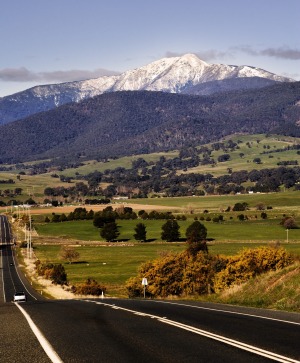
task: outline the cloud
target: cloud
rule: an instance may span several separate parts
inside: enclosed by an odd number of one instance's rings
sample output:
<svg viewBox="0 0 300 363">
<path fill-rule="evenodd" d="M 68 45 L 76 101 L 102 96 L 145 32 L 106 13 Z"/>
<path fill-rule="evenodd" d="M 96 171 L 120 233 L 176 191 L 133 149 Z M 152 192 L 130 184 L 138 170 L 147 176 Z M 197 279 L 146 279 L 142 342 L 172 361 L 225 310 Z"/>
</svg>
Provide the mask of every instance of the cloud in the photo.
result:
<svg viewBox="0 0 300 363">
<path fill-rule="evenodd" d="M 219 51 L 212 49 L 194 52 L 190 52 L 197 55 L 201 59 L 205 61 L 212 61 L 224 59 L 228 58 L 230 59 L 235 58 L 236 53 L 240 52 L 245 53 L 252 56 L 259 56 L 272 57 L 280 59 L 293 60 L 300 60 L 300 49 L 293 49 L 286 46 L 275 48 L 270 47 L 263 49 L 254 49 L 253 47 L 245 45 L 240 46 L 232 47 L 227 50 L 223 51 Z M 179 53 L 167 51 L 165 55 L 167 57 L 176 57 L 184 55 L 186 53 Z"/>
<path fill-rule="evenodd" d="M 264 55 L 272 57 L 287 59 L 292 60 L 300 60 L 300 50 L 295 49 L 291 49 L 283 47 L 279 48 L 269 48 L 265 49 L 260 52 L 263 56 Z"/>
<path fill-rule="evenodd" d="M 7 68 L 0 70 L 0 78 L 2 81 L 11 82 L 22 82 L 35 81 L 39 79 L 40 77 L 32 72 L 31 72 L 24 67 L 20 67 L 22 68 Z"/>
<path fill-rule="evenodd" d="M 234 47 L 233 50 L 243 52 L 253 56 L 262 56 L 273 57 L 281 59 L 294 60 L 300 60 L 300 50 L 298 49 L 292 49 L 288 47 L 268 48 L 257 50 L 249 46 L 240 46 L 238 47 Z"/>
<path fill-rule="evenodd" d="M 0 80 L 7 82 L 69 82 L 101 77 L 102 76 L 110 76 L 119 74 L 119 72 L 112 71 L 100 68 L 92 71 L 82 70 L 59 71 L 47 72 L 33 72 L 24 67 L 18 68 L 7 68 L 0 70 Z"/>
</svg>

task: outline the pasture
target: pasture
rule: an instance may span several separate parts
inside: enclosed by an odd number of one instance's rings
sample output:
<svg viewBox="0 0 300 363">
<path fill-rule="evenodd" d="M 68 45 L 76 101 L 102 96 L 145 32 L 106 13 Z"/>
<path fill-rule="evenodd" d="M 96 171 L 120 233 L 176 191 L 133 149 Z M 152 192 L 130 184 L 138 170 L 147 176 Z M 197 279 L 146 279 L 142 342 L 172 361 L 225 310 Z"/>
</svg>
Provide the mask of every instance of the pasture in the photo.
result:
<svg viewBox="0 0 300 363">
<path fill-rule="evenodd" d="M 87 246 L 78 244 L 76 248 L 80 255 L 78 262 L 70 264 L 65 262 L 64 264 L 70 285 L 77 283 L 86 281 L 86 279 L 91 278 L 96 280 L 107 287 L 107 294 L 110 296 L 122 296 L 126 297 L 126 290 L 125 286 L 126 280 L 137 274 L 138 267 L 143 263 L 156 258 L 163 254 L 172 252 L 177 253 L 183 251 L 186 247 L 185 243 L 114 243 L 116 244 L 98 245 L 91 245 Z M 247 247 L 252 248 L 267 244 L 263 243 L 209 243 L 209 249 L 210 253 L 227 255 L 232 255 Z M 36 255 L 42 262 L 63 263 L 59 257 L 60 245 L 43 245 L 37 244 L 34 250 Z M 287 250 L 300 256 L 300 243 L 281 244 Z"/>
</svg>

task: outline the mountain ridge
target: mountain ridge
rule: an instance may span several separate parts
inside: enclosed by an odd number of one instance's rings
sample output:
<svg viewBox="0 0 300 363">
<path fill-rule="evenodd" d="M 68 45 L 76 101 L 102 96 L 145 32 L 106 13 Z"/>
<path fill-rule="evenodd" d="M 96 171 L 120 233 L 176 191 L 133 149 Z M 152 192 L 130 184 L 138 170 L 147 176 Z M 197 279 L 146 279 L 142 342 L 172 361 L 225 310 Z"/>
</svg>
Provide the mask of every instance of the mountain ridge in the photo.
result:
<svg viewBox="0 0 300 363">
<path fill-rule="evenodd" d="M 186 54 L 180 57 L 163 58 L 142 67 L 127 71 L 119 75 L 103 76 L 95 79 L 48 85 L 41 85 L 0 99 L 0 124 L 8 123 L 42 111 L 47 111 L 71 102 L 79 102 L 85 99 L 97 96 L 101 94 L 110 92 L 134 90 L 141 91 L 160 91 L 174 93 L 198 94 L 194 87 L 211 83 L 202 88 L 201 94 L 212 94 L 216 92 L 223 92 L 224 87 L 220 87 L 221 82 L 232 79 L 241 79 L 245 81 L 236 83 L 232 89 L 228 81 L 225 90 L 263 87 L 270 84 L 269 82 L 292 82 L 292 79 L 282 77 L 259 68 L 248 66 L 238 66 L 218 64 L 208 64 L 193 54 Z M 253 84 L 253 78 L 262 80 L 260 84 Z"/>
</svg>

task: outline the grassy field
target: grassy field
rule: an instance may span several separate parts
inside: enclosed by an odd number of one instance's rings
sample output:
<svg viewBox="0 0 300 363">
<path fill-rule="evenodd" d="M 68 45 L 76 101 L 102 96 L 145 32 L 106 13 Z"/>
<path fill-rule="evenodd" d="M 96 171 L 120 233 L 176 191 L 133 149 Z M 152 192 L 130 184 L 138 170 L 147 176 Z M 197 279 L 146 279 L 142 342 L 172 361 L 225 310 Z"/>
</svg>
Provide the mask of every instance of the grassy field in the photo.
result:
<svg viewBox="0 0 300 363">
<path fill-rule="evenodd" d="M 122 204 L 133 207 L 137 211 L 144 209 L 148 211 L 155 210 L 172 211 L 173 215 L 186 214 L 187 221 L 178 221 L 182 238 L 184 240 L 186 228 L 197 218 L 211 218 L 222 215 L 225 221 L 221 224 L 210 221 L 201 221 L 208 229 L 209 251 L 215 254 L 233 255 L 245 247 L 252 247 L 278 242 L 289 251 L 300 256 L 300 228 L 287 231 L 279 224 L 284 216 L 293 216 L 300 227 L 300 191 L 283 191 L 279 193 L 192 197 L 134 199 Z M 109 296 L 126 296 L 125 281 L 130 277 L 135 275 L 140 264 L 158 257 L 161 253 L 183 251 L 186 247 L 185 242 L 171 243 L 162 243 L 161 238 L 161 226 L 165 221 L 145 220 L 149 243 L 138 243 L 133 239 L 134 227 L 141 220 L 117 221 L 120 228 L 120 235 L 117 243 L 106 244 L 100 236 L 98 229 L 93 226 L 92 221 L 76 221 L 60 223 L 44 223 L 45 215 L 52 217 L 52 213 L 68 213 L 76 207 L 44 209 L 32 209 L 33 222 L 38 234 L 33 240 L 37 257 L 44 261 L 59 263 L 63 261 L 58 258 L 60 248 L 58 244 L 69 243 L 74 244 L 80 253 L 80 263 L 64 264 L 71 284 L 84 281 L 90 277 L 107 286 Z M 203 166 L 188 170 L 187 172 L 209 173 L 216 176 L 228 173 L 228 167 L 235 171 L 277 167 L 278 161 L 295 160 L 299 158 L 295 150 L 283 151 L 266 154 L 262 152 L 280 149 L 300 141 L 289 138 L 279 139 L 275 137 L 266 138 L 262 135 L 239 135 L 231 139 L 235 141 L 240 140 L 239 149 L 230 153 L 231 161 L 216 164 L 216 166 Z M 18 170 L 12 173 L 0 172 L 0 180 L 12 178 L 15 184 L 0 184 L 0 190 L 22 188 L 22 196 L 15 198 L 22 201 L 31 197 L 39 202 L 44 200 L 44 188 L 61 186 L 70 187 L 73 183 L 63 183 L 57 178 L 51 177 L 51 173 L 36 175 L 21 175 L 21 181 L 17 179 Z M 89 161 L 79 168 L 66 170 L 55 173 L 73 177 L 75 173 L 86 174 L 95 170 L 103 171 L 107 169 L 113 169 L 119 166 L 130 168 L 133 160 L 141 157 L 148 161 L 156 161 L 163 155 L 167 158 L 178 156 L 178 151 L 165 154 L 161 153 L 122 158 L 104 163 Z M 251 210 L 244 212 L 224 212 L 228 208 L 239 202 L 247 202 Z M 266 220 L 261 219 L 261 211 L 257 211 L 256 207 L 260 202 L 273 208 L 265 210 L 268 216 Z M 243 213 L 250 219 L 242 222 L 238 221 L 237 215 Z M 217 160 L 218 156 L 225 152 L 223 151 L 212 151 L 212 157 Z M 252 159 L 261 157 L 262 164 L 255 164 Z M 0 212 L 10 211 L 10 207 L 0 208 Z M 87 210 L 100 208 L 86 205 Z M 6 202 L 11 198 L 0 198 Z M 114 208 L 120 205 L 115 203 Z"/>
<path fill-rule="evenodd" d="M 289 242 L 293 242 L 300 241 L 300 229 L 295 229 L 291 230 L 287 233 L 285 229 L 280 225 L 280 219 L 254 220 L 250 220 L 241 222 L 236 219 L 234 220 L 225 220 L 225 222 L 219 223 L 201 221 L 207 229 L 208 233 L 207 237 L 211 240 L 217 242 L 275 242 L 273 241 L 285 242 L 288 237 Z M 67 239 L 67 238 L 84 241 L 98 241 L 104 242 L 97 228 L 93 226 L 92 221 L 71 221 L 60 223 L 36 223 L 35 228 L 40 236 L 53 236 Z M 118 220 L 120 235 L 117 241 L 129 241 L 134 242 L 134 229 L 137 223 L 142 222 L 139 220 Z M 161 220 L 147 220 L 142 221 L 146 226 L 147 240 L 161 242 L 161 227 L 167 221 Z M 194 220 L 189 218 L 185 221 L 178 221 L 181 235 L 184 239 L 186 229 Z"/>
<path fill-rule="evenodd" d="M 115 296 L 126 296 L 125 282 L 129 278 L 136 275 L 139 266 L 144 262 L 155 259 L 164 253 L 171 252 L 182 252 L 186 247 L 185 243 L 148 243 L 122 244 L 120 243 L 103 246 L 91 246 L 77 245 L 76 249 L 80 255 L 79 262 L 71 264 L 64 263 L 65 268 L 71 285 L 75 283 L 82 282 L 89 278 L 95 279 L 106 286 L 108 295 Z M 209 251 L 214 254 L 233 255 L 244 248 L 249 247 L 253 248 L 259 246 L 267 244 L 263 243 L 233 243 L 213 244 L 209 243 Z M 63 261 L 59 258 L 60 246 L 56 245 L 44 245 L 35 245 L 35 254 L 42 262 L 63 263 Z M 292 243 L 281 245 L 289 251 L 300 256 L 300 243 Z"/>
<path fill-rule="evenodd" d="M 116 244 L 112 246 L 81 246 L 76 248 L 80 254 L 80 259 L 79 263 L 68 264 L 64 264 L 70 284 L 84 281 L 88 278 L 96 279 L 99 283 L 103 283 L 108 289 L 107 294 L 114 296 L 126 296 L 125 281 L 130 277 L 135 275 L 140 264 L 144 262 L 158 257 L 160 253 L 173 251 L 178 252 L 184 250 L 184 244 L 176 243 L 167 244 Z M 42 261 L 50 261 L 53 263 L 62 263 L 58 256 L 60 250 L 60 246 L 38 245 L 35 249 L 36 256 Z"/>
<path fill-rule="evenodd" d="M 297 150 L 284 150 L 267 154 L 262 153 L 278 150 L 299 143 L 299 139 L 295 138 L 281 137 L 277 136 L 271 137 L 267 137 L 264 135 L 237 135 L 231 137 L 232 141 L 239 142 L 239 149 L 234 151 L 227 150 L 231 158 L 228 162 L 220 162 L 214 165 L 203 165 L 184 171 L 178 171 L 178 173 L 189 173 L 193 172 L 200 173 L 209 173 L 216 177 L 228 173 L 229 167 L 233 171 L 247 170 L 248 171 L 255 169 L 274 168 L 278 167 L 277 163 L 290 160 L 298 160 Z M 69 187 L 78 181 L 74 180 L 70 183 L 62 183 L 59 178 L 50 177 L 53 173 L 70 177 L 74 177 L 78 174 L 85 175 L 96 170 L 103 172 L 107 169 L 114 169 L 118 167 L 131 168 L 132 161 L 141 157 L 149 162 L 158 160 L 162 155 L 168 159 L 178 156 L 179 152 L 175 150 L 171 152 L 131 156 L 105 162 L 99 162 L 92 160 L 83 162 L 83 165 L 77 168 L 70 168 L 62 171 L 56 170 L 44 174 L 32 175 L 26 169 L 26 175 L 22 175 L 20 180 L 17 179 L 17 174 L 21 171 L 17 169 L 11 172 L 0 172 L 0 180 L 14 179 L 14 184 L 0 184 L 0 191 L 8 189 L 22 188 L 23 192 L 22 195 L 15 198 L 23 202 L 30 197 L 39 202 L 43 202 L 45 197 L 43 193 L 46 187 L 55 187 L 60 186 Z M 213 151 L 211 155 L 216 161 L 221 154 L 225 154 L 223 149 L 218 151 Z M 4 202 L 8 202 L 12 197 L 0 197 Z M 261 163 L 257 164 L 252 161 L 259 156 Z"/>
<path fill-rule="evenodd" d="M 220 195 L 222 196 L 215 195 L 209 196 L 211 195 L 196 197 L 184 197 L 162 198 L 134 199 L 130 199 L 130 204 L 141 205 L 141 210 L 143 205 L 150 205 L 154 208 L 157 206 L 165 206 L 166 210 L 169 207 L 178 208 L 178 212 L 181 211 L 199 213 L 203 212 L 206 209 L 210 211 L 220 211 L 224 210 L 229 206 L 234 206 L 235 203 L 242 202 L 247 202 L 250 208 L 254 208 L 259 203 L 263 203 L 267 206 L 271 206 L 276 209 L 284 213 L 292 209 L 296 212 L 300 206 L 300 191 L 286 191 L 279 193 L 262 193 L 237 195 Z"/>
<path fill-rule="evenodd" d="M 44 223 L 45 214 L 33 215 L 34 225 L 38 233 L 38 237 L 34 237 L 34 244 L 37 257 L 44 261 L 55 262 L 63 262 L 58 258 L 60 248 L 59 244 L 70 243 L 77 247 L 80 254 L 80 263 L 70 264 L 64 264 L 71 284 L 84 281 L 88 278 L 93 278 L 107 286 L 108 294 L 114 296 L 126 296 L 125 281 L 130 277 L 135 275 L 141 263 L 156 258 L 162 253 L 173 251 L 178 252 L 186 248 L 185 242 L 171 243 L 161 242 L 161 227 L 165 220 L 148 220 L 142 221 L 146 226 L 148 240 L 153 242 L 139 243 L 133 239 L 134 228 L 140 220 L 117 220 L 120 230 L 120 235 L 116 243 L 107 243 L 100 237 L 99 229 L 95 228 L 91 220 L 73 221 L 58 223 Z M 211 218 L 222 214 L 225 220 L 221 223 L 215 223 L 211 221 L 200 221 L 207 227 L 209 242 L 209 252 L 216 254 L 234 255 L 244 247 L 255 247 L 272 243 L 279 243 L 289 251 L 300 256 L 300 229 L 289 230 L 288 235 L 286 231 L 280 224 L 283 214 L 288 213 L 295 216 L 299 226 L 300 222 L 300 216 L 298 210 L 298 204 L 297 193 L 285 193 L 266 195 L 265 203 L 274 206 L 272 210 L 266 210 L 269 219 L 263 220 L 260 216 L 261 211 L 256 211 L 255 208 L 243 213 L 247 215 L 250 220 L 239 222 L 236 215 L 242 212 L 219 212 L 221 204 L 224 208 L 230 203 L 240 201 L 250 201 L 253 196 L 235 196 L 239 199 L 229 197 L 185 198 L 168 198 L 151 200 L 149 201 L 165 202 L 166 208 L 176 205 L 188 208 L 190 199 L 199 200 L 195 208 L 202 211 L 210 206 L 210 213 L 198 213 L 197 218 L 209 216 Z M 187 221 L 179 221 L 181 236 L 184 237 L 186 229 L 194 220 L 195 214 L 187 214 Z M 262 200 L 260 195 L 258 200 L 248 203 L 253 206 Z M 143 205 L 137 204 L 137 210 L 142 209 Z M 209 204 L 204 203 L 203 200 L 210 200 Z M 156 204 L 152 204 L 154 210 Z"/>
</svg>

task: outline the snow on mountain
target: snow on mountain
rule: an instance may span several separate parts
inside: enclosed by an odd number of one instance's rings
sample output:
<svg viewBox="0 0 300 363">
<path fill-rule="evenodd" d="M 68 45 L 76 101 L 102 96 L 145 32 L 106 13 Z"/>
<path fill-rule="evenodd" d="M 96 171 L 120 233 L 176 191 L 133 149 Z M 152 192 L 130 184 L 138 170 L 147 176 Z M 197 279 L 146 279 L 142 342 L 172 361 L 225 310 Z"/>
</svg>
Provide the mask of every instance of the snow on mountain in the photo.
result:
<svg viewBox="0 0 300 363">
<path fill-rule="evenodd" d="M 288 82 L 294 80 L 279 76 L 259 68 L 247 66 L 238 66 L 218 64 L 209 64 L 200 59 L 195 54 L 186 54 L 180 57 L 164 58 L 139 68 L 127 71 L 119 75 L 109 76 L 105 76 L 95 79 L 50 85 L 42 85 L 0 99 L 0 124 L 2 124 L 25 117 L 37 112 L 49 110 L 69 102 L 76 102 L 108 92 L 122 91 L 127 90 L 138 90 L 161 91 L 173 93 L 188 93 L 194 86 L 210 82 L 219 81 L 237 78 L 250 78 L 257 77 L 280 82 Z M 211 87 L 209 92 L 212 93 Z"/>
<path fill-rule="evenodd" d="M 176 93 L 180 93 L 188 86 L 206 82 L 226 79 L 230 78 L 249 77 L 259 77 L 277 81 L 291 81 L 290 79 L 284 78 L 258 68 L 247 66 L 233 66 L 218 64 L 209 64 L 203 61 L 193 54 L 187 54 L 180 57 L 164 58 L 137 69 L 130 70 L 118 76 L 108 77 L 111 82 L 104 82 L 103 77 L 93 80 L 95 89 L 105 92 L 110 92 L 128 90 L 138 90 L 161 91 Z M 90 81 L 83 81 L 81 86 L 86 88 Z"/>
</svg>

